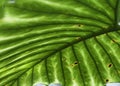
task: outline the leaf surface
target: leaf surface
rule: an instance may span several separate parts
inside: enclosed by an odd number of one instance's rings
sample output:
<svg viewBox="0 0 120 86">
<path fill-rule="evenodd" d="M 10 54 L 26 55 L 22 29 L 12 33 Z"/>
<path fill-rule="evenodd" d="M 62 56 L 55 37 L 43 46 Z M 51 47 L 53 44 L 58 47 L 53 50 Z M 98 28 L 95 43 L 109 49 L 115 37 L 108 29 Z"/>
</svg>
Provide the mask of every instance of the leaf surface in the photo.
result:
<svg viewBox="0 0 120 86">
<path fill-rule="evenodd" d="M 37 83 L 42 83 L 47 85 L 51 83 L 58 83 L 64 86 L 103 86 L 109 82 L 120 82 L 120 28 L 119 23 L 120 15 L 119 17 L 120 11 L 120 0 L 16 0 L 12 3 L 6 0 L 0 0 L 0 13 L 1 11 L 0 18 L 0 86 L 33 86 Z"/>
</svg>

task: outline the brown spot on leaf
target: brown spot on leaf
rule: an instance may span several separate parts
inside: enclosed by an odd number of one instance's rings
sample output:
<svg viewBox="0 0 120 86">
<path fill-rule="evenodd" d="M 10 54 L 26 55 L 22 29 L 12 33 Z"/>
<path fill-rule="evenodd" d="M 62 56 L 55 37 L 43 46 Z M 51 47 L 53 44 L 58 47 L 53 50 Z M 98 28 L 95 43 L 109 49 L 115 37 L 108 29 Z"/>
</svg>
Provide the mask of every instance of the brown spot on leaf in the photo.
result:
<svg viewBox="0 0 120 86">
<path fill-rule="evenodd" d="M 77 26 L 82 27 L 85 25 L 80 24 Z"/>
<path fill-rule="evenodd" d="M 118 41 L 114 39 L 110 41 L 112 42 L 110 43 L 116 43 Z"/>
<path fill-rule="evenodd" d="M 81 37 L 77 37 L 74 39 L 79 40 L 81 39 Z"/>
</svg>

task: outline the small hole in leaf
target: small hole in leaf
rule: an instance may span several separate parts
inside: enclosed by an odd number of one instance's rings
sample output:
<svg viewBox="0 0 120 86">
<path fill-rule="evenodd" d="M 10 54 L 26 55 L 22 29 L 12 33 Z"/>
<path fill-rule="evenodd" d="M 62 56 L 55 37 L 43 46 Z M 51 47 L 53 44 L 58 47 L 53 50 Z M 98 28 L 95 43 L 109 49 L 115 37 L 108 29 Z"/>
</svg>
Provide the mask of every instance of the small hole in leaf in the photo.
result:
<svg viewBox="0 0 120 86">
<path fill-rule="evenodd" d="M 110 80 L 106 79 L 106 83 L 110 82 L 108 81 Z"/>
<path fill-rule="evenodd" d="M 111 62 L 108 66 L 109 68 L 113 66 L 112 65 Z"/>
<path fill-rule="evenodd" d="M 73 64 L 77 65 L 79 63 L 77 61 Z"/>
<path fill-rule="evenodd" d="M 74 67 L 79 64 L 78 63 L 77 61 L 76 61 L 70 66 Z"/>
</svg>

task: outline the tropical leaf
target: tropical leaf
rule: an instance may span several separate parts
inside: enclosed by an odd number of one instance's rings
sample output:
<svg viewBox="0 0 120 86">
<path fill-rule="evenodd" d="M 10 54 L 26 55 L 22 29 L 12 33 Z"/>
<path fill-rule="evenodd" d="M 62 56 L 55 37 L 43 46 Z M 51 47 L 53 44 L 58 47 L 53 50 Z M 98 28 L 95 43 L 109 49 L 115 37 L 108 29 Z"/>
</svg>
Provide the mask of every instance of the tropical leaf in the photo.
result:
<svg viewBox="0 0 120 86">
<path fill-rule="evenodd" d="M 119 24 L 120 18 L 120 0 L 14 0 L 1 0 L 0 3 L 0 86 L 33 86 L 37 83 L 42 83 L 47 85 L 51 83 L 58 83 L 64 86 L 103 86 L 109 82 L 120 82 L 120 28 Z"/>
</svg>

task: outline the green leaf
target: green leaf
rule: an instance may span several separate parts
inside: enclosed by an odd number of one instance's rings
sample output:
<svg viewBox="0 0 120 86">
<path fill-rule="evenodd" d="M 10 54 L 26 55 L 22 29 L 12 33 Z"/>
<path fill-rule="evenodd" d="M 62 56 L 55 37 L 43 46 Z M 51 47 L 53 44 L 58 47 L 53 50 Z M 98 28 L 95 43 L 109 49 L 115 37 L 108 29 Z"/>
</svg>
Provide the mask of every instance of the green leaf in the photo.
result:
<svg viewBox="0 0 120 86">
<path fill-rule="evenodd" d="M 118 25 L 120 17 L 120 0 L 15 0 L 15 3 L 9 3 L 9 0 L 1 0 L 0 3 L 0 86 L 34 86 L 36 83 L 40 83 L 48 85 L 51 83 L 55 83 L 62 84 L 62 86 L 103 86 L 109 82 L 120 82 L 120 26 Z"/>
</svg>

